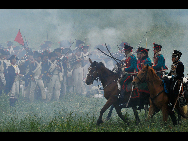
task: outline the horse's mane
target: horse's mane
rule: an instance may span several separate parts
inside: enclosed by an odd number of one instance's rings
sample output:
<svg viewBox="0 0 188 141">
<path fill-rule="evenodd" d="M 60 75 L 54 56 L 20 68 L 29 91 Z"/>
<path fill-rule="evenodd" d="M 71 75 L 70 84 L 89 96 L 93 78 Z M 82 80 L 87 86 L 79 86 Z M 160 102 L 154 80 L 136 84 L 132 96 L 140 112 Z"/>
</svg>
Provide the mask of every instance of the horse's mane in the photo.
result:
<svg viewBox="0 0 188 141">
<path fill-rule="evenodd" d="M 149 68 L 151 72 L 154 77 L 155 78 L 161 79 L 157 76 L 157 75 L 152 67 L 147 67 Z"/>
<path fill-rule="evenodd" d="M 94 61 L 94 66 L 95 64 L 98 70 L 100 68 L 103 67 L 110 73 L 110 75 L 116 74 L 114 72 L 105 67 L 105 66 L 102 62 L 98 62 Z"/>
</svg>

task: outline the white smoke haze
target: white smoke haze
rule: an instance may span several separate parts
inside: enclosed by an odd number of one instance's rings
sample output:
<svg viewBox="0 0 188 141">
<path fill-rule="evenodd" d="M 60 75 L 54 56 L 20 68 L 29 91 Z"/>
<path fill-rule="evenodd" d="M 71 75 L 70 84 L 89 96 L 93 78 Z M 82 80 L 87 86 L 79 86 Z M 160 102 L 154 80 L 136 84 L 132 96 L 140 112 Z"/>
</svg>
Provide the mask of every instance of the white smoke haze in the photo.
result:
<svg viewBox="0 0 188 141">
<path fill-rule="evenodd" d="M 58 41 L 67 40 L 74 41 L 75 39 L 82 40 L 87 39 L 85 44 L 90 45 L 91 51 L 97 44 L 109 44 L 113 53 L 118 50 L 117 46 L 123 41 L 127 42 L 134 47 L 133 51 L 135 51 L 141 39 L 142 39 L 141 46 L 146 47 L 146 37 L 147 39 L 147 46 L 150 50 L 149 55 L 151 59 L 153 55 L 153 42 L 160 44 L 163 46 L 162 52 L 165 56 L 168 67 L 171 65 L 171 54 L 174 49 L 179 49 L 183 52 L 182 59 L 186 59 L 188 30 L 187 22 L 188 16 L 188 10 L 170 9 L 0 9 L 0 30 L 1 44 L 6 47 L 6 41 L 13 41 L 15 46 L 19 44 L 14 41 L 19 28 L 23 36 L 25 36 L 29 43 L 29 46 L 35 50 L 43 43 L 47 40 L 47 33 L 48 35 L 48 40 L 53 42 L 52 48 L 56 48 L 59 47 Z M 143 40 L 143 36 L 147 32 L 148 32 Z M 75 45 L 74 43 L 72 49 Z"/>
</svg>

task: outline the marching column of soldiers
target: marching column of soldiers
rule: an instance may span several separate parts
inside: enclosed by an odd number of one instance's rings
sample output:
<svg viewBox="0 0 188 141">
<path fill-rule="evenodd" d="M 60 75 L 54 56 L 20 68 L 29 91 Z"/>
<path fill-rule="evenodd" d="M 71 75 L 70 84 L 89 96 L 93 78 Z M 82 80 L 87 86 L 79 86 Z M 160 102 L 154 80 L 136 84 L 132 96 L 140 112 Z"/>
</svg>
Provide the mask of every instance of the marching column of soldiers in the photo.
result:
<svg viewBox="0 0 188 141">
<path fill-rule="evenodd" d="M 105 52 L 106 50 L 105 46 L 101 45 L 95 45 L 94 50 L 89 52 L 89 46 L 84 45 L 84 42 L 80 40 L 76 40 L 75 50 L 71 50 L 72 43 L 67 40 L 62 40 L 64 41 L 59 42 L 60 46 L 52 51 L 52 41 L 45 41 L 45 43 L 40 46 L 42 50 L 32 51 L 30 47 L 25 47 L 13 46 L 13 43 L 10 41 L 7 42 L 7 48 L 0 47 L 0 95 L 3 92 L 9 96 L 10 104 L 13 107 L 21 94 L 26 100 L 32 102 L 36 100 L 36 99 L 40 99 L 41 101 L 46 102 L 54 100 L 58 100 L 64 95 L 68 92 L 75 93 L 79 95 L 87 95 L 87 91 L 91 90 L 91 86 L 86 86 L 85 81 L 88 72 L 89 62 L 89 58 L 96 61 L 104 63 L 106 67 L 115 72 L 117 68 L 113 66 L 115 66 L 116 62 L 110 58 L 107 57 L 96 48 L 98 48 Z M 118 46 L 119 50 L 115 53 L 113 53 L 113 56 L 124 62 L 124 67 L 122 67 L 122 72 L 126 72 L 120 80 L 119 82 L 121 85 L 121 91 L 120 98 L 124 96 L 125 90 L 127 90 L 126 86 L 131 82 L 138 71 L 142 69 L 142 64 L 151 66 L 159 77 L 162 78 L 163 72 L 168 69 L 165 65 L 165 59 L 161 53 L 162 46 L 157 44 L 153 43 L 154 52 L 153 63 L 148 55 L 149 49 L 141 47 L 137 48 L 137 57 L 133 54 L 132 50 L 133 48 L 127 42 L 123 42 Z M 146 83 L 141 86 L 139 90 L 141 95 L 140 100 L 140 106 L 138 109 L 143 109 L 143 102 L 144 98 L 142 97 L 145 93 L 149 93 Z M 175 62 L 180 62 L 181 52 L 174 50 L 172 57 L 176 56 L 177 58 Z M 98 85 L 101 83 L 95 81 L 93 85 Z M 173 76 L 176 76 L 179 71 L 175 71 L 175 75 L 173 72 Z M 184 68 L 182 68 L 180 73 L 184 73 Z M 110 48 L 109 44 L 108 46 L 109 50 Z"/>
</svg>

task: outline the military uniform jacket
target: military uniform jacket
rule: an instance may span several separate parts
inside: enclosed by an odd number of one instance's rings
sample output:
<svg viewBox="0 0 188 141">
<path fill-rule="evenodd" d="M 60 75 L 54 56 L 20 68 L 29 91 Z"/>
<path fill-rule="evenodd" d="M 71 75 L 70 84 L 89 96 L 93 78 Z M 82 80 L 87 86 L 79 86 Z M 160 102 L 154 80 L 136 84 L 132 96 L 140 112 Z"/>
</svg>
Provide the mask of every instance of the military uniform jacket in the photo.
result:
<svg viewBox="0 0 188 141">
<path fill-rule="evenodd" d="M 12 65 L 12 63 L 9 67 L 8 65 L 7 74 L 5 78 L 6 80 L 6 84 L 5 88 L 7 91 L 8 93 L 10 91 L 15 80 L 17 76 L 20 72 L 19 67 L 18 69 L 18 65 Z"/>
<path fill-rule="evenodd" d="M 172 64 L 170 74 L 169 72 L 168 76 L 174 75 L 175 79 L 182 80 L 184 76 L 184 66 L 182 62 L 180 61 L 178 61 Z"/>
<path fill-rule="evenodd" d="M 141 59 L 141 64 L 148 65 L 151 67 L 152 65 L 151 59 L 148 57 L 146 56 Z M 139 68 L 140 71 L 142 68 L 140 65 L 141 68 Z"/>
<path fill-rule="evenodd" d="M 162 54 L 158 54 L 158 56 L 157 54 L 155 58 L 154 56 L 154 64 L 153 69 L 157 71 L 162 71 L 162 68 L 164 70 L 168 69 L 165 65 L 165 59 Z"/>
<path fill-rule="evenodd" d="M 51 74 L 57 74 L 55 75 L 60 74 L 58 73 L 62 71 L 61 62 L 60 62 L 57 60 L 56 59 L 53 63 L 51 60 L 48 60 L 49 66 L 49 70 L 47 71 Z M 57 69 L 58 65 L 60 68 L 61 69 Z"/>
<path fill-rule="evenodd" d="M 125 67 L 124 71 L 130 73 L 134 73 L 135 71 L 138 72 L 137 64 L 137 60 L 135 56 L 132 54 L 126 58 L 125 62 L 126 68 Z"/>
</svg>

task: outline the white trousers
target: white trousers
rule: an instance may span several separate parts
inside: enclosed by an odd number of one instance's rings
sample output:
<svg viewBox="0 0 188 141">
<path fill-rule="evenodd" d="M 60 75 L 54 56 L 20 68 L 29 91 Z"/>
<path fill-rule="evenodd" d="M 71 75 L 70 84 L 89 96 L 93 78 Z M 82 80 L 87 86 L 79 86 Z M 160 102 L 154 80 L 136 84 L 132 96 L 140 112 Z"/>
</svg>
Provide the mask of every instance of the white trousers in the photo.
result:
<svg viewBox="0 0 188 141">
<path fill-rule="evenodd" d="M 86 92 L 83 80 L 83 68 L 81 67 L 78 68 L 73 70 L 73 76 L 74 84 L 75 88 L 74 86 L 74 92 L 78 93 L 79 94 L 86 94 Z"/>
<path fill-rule="evenodd" d="M 42 79 L 35 79 L 35 81 L 31 81 L 30 85 L 30 89 L 29 98 L 32 103 L 34 100 L 34 93 L 37 85 L 38 85 L 41 91 L 42 99 L 46 99 L 46 95 L 44 87 L 44 84 Z"/>
<path fill-rule="evenodd" d="M 12 86 L 10 94 L 11 99 L 12 98 L 18 98 L 19 92 L 19 80 L 17 81 L 15 81 Z"/>
<path fill-rule="evenodd" d="M 48 91 L 47 100 L 50 101 L 52 97 L 53 94 L 54 96 L 54 100 L 59 100 L 60 92 L 61 84 L 59 80 L 59 75 L 53 75 L 50 80 L 51 81 L 47 84 L 48 86 Z"/>
</svg>

